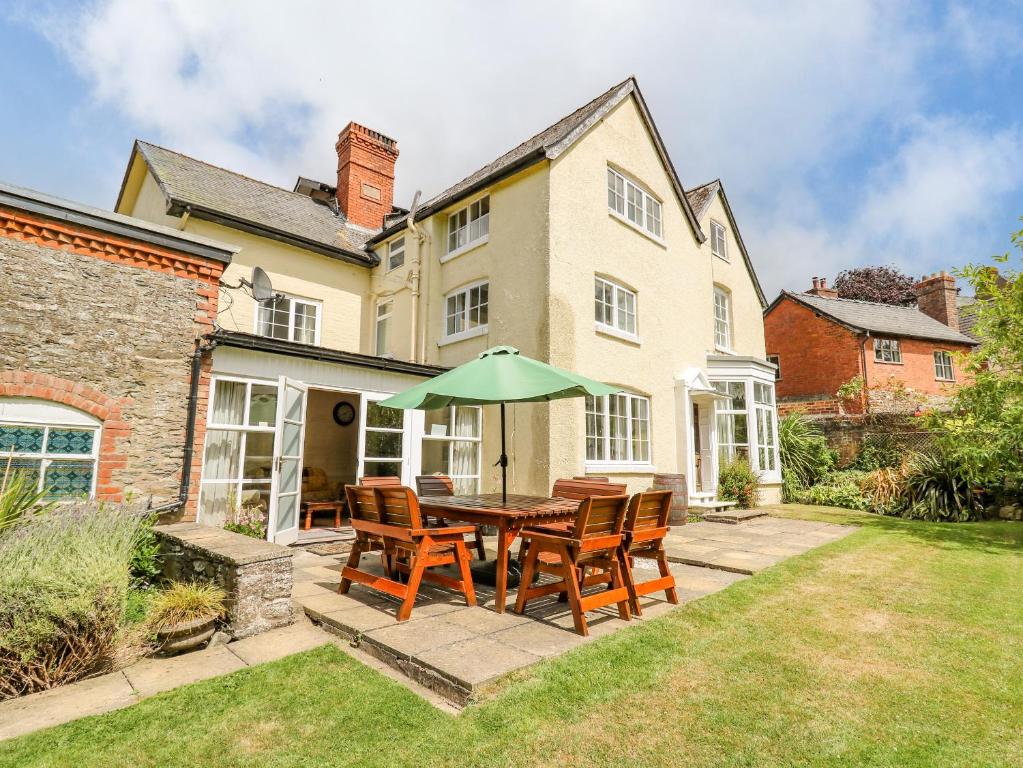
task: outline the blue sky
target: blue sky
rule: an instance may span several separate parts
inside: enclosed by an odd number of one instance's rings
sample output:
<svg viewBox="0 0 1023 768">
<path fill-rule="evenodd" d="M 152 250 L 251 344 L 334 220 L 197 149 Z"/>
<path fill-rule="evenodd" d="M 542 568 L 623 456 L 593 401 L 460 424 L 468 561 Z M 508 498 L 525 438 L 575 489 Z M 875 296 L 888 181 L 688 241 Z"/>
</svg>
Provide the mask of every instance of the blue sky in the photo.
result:
<svg viewBox="0 0 1023 768">
<path fill-rule="evenodd" d="M 989 258 L 1009 249 L 1009 233 L 1023 227 L 1023 4 L 1015 0 L 988 3 L 798 2 L 760 3 L 652 2 L 390 2 L 386 14 L 373 4 L 103 0 L 89 3 L 15 2 L 0 6 L 0 69 L 6 74 L 0 179 L 103 207 L 112 207 L 134 137 L 143 138 L 289 188 L 299 174 L 332 181 L 335 171 L 334 143 L 338 130 L 353 119 L 380 130 L 400 142 L 396 202 L 407 206 L 416 188 L 432 195 L 619 81 L 635 73 L 683 181 L 688 187 L 721 176 L 767 294 L 808 287 L 810 278 L 860 264 L 891 263 L 915 275 Z"/>
</svg>

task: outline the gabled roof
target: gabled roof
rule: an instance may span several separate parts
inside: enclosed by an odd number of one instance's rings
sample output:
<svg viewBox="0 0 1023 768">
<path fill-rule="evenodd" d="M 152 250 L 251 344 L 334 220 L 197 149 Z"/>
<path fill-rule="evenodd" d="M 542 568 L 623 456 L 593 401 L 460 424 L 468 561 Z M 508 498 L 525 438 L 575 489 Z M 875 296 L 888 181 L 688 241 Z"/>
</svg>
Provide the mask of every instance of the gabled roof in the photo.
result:
<svg viewBox="0 0 1023 768">
<path fill-rule="evenodd" d="M 783 298 L 787 297 L 853 330 L 863 331 L 897 337 L 905 337 L 964 344 L 977 344 L 975 340 L 947 326 L 922 312 L 915 306 L 897 306 L 880 303 L 838 298 L 828 298 L 805 293 L 782 292 L 765 312 L 770 312 Z"/>
<path fill-rule="evenodd" d="M 373 266 L 378 262 L 374 255 L 362 250 L 372 232 L 350 225 L 345 218 L 331 207 L 302 194 L 268 184 L 147 142 L 136 141 L 118 200 L 119 207 L 136 154 L 142 157 L 167 200 L 168 213 L 175 215 L 188 211 L 193 215 L 365 266 Z"/>
<path fill-rule="evenodd" d="M 650 132 L 665 169 L 671 180 L 684 213 L 698 242 L 703 242 L 705 237 L 691 209 L 683 188 L 668 155 L 634 77 L 630 77 L 586 104 L 424 203 L 415 212 L 415 220 L 420 220 L 485 187 L 545 159 L 553 160 L 569 148 L 595 124 L 629 96 L 634 96 L 642 116 Z M 369 239 L 370 245 L 387 238 L 407 225 L 407 215 L 393 221 L 380 233 Z"/>
<path fill-rule="evenodd" d="M 720 180 L 716 179 L 715 180 L 691 189 L 686 192 L 686 196 L 695 215 L 700 222 L 710 206 L 714 196 L 721 187 Z"/>
</svg>

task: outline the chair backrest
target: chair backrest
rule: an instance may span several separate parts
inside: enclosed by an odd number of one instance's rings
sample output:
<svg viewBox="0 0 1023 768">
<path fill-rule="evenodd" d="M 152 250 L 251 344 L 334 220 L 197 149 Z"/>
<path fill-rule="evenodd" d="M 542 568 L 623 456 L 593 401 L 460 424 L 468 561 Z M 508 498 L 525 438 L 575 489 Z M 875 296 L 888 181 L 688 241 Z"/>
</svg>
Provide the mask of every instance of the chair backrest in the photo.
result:
<svg viewBox="0 0 1023 768">
<path fill-rule="evenodd" d="M 390 525 L 404 528 L 417 529 L 423 528 L 422 518 L 417 497 L 410 487 L 399 486 L 390 486 L 382 485 L 374 488 L 383 523 Z"/>
<path fill-rule="evenodd" d="M 454 495 L 453 481 L 448 475 L 435 475 L 420 476 L 416 477 L 417 492 L 419 496 L 437 496 Z"/>
<path fill-rule="evenodd" d="M 368 487 L 391 486 L 402 486 L 401 479 L 395 476 L 365 476 L 359 479 L 359 485 Z"/>
<path fill-rule="evenodd" d="M 584 476 L 574 476 L 573 479 L 575 480 L 595 482 L 606 483 L 610 483 L 610 478 L 605 476 L 582 475 Z"/>
<path fill-rule="evenodd" d="M 582 539 L 621 534 L 623 529 L 629 498 L 625 493 L 618 495 L 596 495 L 585 498 L 580 505 L 573 530 L 572 537 Z"/>
<path fill-rule="evenodd" d="M 362 485 L 345 485 L 345 492 L 348 504 L 349 513 L 352 520 L 362 520 L 375 523 L 383 522 L 378 501 L 373 487 Z"/>
<path fill-rule="evenodd" d="M 595 496 L 621 495 L 627 492 L 627 485 L 615 483 L 573 479 L 558 479 L 554 485 L 552 496 L 576 500 L 580 500 Z"/>
<path fill-rule="evenodd" d="M 651 490 L 634 495 L 630 501 L 625 523 L 625 530 L 632 532 L 633 531 L 662 528 L 667 526 L 670 515 L 673 492 L 669 490 Z"/>
</svg>

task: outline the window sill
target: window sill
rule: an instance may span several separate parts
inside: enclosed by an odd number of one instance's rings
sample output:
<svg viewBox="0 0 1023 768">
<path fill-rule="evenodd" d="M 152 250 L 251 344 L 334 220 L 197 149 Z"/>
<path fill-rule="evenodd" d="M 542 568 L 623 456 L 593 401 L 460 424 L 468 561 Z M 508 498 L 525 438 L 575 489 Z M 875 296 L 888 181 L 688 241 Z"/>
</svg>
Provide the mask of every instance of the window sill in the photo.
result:
<svg viewBox="0 0 1023 768">
<path fill-rule="evenodd" d="M 642 340 L 638 335 L 629 333 L 616 328 L 599 323 L 595 323 L 595 332 L 599 334 L 615 338 L 637 346 L 641 346 Z"/>
<path fill-rule="evenodd" d="M 609 208 L 608 215 L 661 247 L 666 249 L 667 245 L 662 236 L 657 236 L 633 222 L 623 215 L 614 210 Z"/>
<path fill-rule="evenodd" d="M 938 378 L 936 377 L 935 381 L 939 383 L 946 384 L 953 384 L 957 381 L 953 378 L 950 379 L 946 378 Z"/>
<path fill-rule="evenodd" d="M 489 331 L 489 325 L 484 326 L 479 326 L 475 328 L 449 336 L 444 337 L 437 342 L 437 347 L 442 347 L 468 339 L 486 335 Z"/>
<path fill-rule="evenodd" d="M 719 254 L 712 251 L 712 254 L 717 258 L 721 260 L 726 263 L 730 263 L 730 260 L 728 256 L 723 256 Z"/>
<path fill-rule="evenodd" d="M 584 463 L 584 471 L 588 474 L 653 474 L 657 471 L 653 463 L 645 462 L 612 462 L 588 461 Z"/>
<path fill-rule="evenodd" d="M 489 234 L 475 241 L 470 242 L 463 246 L 440 257 L 439 261 L 443 264 L 466 253 L 475 249 L 489 242 Z"/>
<path fill-rule="evenodd" d="M 874 362 L 875 364 L 884 365 L 896 365 L 900 366 L 905 364 L 903 362 L 876 360 L 875 358 Z"/>
<path fill-rule="evenodd" d="M 715 352 L 726 355 L 735 356 L 736 352 L 732 349 L 723 347 L 715 344 L 714 348 Z"/>
</svg>

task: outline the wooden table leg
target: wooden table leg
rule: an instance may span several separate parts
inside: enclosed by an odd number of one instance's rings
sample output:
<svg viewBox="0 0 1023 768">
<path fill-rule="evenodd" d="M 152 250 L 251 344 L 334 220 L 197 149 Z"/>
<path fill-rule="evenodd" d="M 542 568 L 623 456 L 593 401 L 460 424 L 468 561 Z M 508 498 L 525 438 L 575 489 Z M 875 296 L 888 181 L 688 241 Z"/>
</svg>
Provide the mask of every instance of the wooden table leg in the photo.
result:
<svg viewBox="0 0 1023 768">
<path fill-rule="evenodd" d="M 502 522 L 498 528 L 496 575 L 496 587 L 495 612 L 500 613 L 505 613 L 509 560 L 509 549 L 514 536 L 508 537 L 507 523 Z"/>
<path fill-rule="evenodd" d="M 307 505 L 305 511 L 304 530 L 310 530 L 311 526 L 313 514 L 311 507 Z"/>
</svg>

